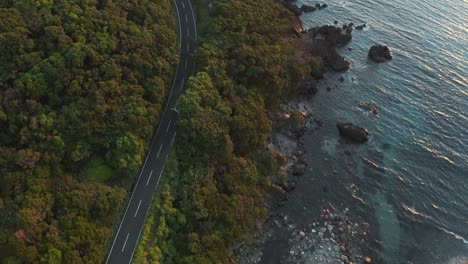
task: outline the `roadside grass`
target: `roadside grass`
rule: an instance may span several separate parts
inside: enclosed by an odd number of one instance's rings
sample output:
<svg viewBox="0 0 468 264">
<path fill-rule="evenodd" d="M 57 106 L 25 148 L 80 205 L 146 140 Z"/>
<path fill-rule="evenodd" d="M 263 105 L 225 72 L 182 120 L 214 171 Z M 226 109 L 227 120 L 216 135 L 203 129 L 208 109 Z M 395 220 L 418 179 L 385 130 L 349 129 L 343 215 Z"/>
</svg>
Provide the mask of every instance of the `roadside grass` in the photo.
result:
<svg viewBox="0 0 468 264">
<path fill-rule="evenodd" d="M 97 158 L 92 160 L 91 160 L 81 173 L 84 180 L 86 181 L 100 183 L 104 183 L 111 179 L 115 174 L 115 173 L 112 169 L 112 168 L 105 164 L 102 159 Z"/>
</svg>

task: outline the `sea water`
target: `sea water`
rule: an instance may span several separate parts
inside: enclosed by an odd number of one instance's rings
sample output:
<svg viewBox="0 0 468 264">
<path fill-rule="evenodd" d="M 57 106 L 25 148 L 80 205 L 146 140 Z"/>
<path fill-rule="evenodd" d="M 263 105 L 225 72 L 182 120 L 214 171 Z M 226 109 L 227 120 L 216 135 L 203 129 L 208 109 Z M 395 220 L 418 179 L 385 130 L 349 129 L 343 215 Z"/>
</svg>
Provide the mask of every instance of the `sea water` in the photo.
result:
<svg viewBox="0 0 468 264">
<path fill-rule="evenodd" d="M 328 7 L 301 16 L 305 29 L 339 21 L 338 27 L 352 22 L 356 25 L 367 24 L 363 31 L 354 30 L 352 42 L 338 51 L 352 63 L 352 68 L 344 73 L 328 73 L 320 84 L 318 94 L 309 102 L 316 116 L 323 120 L 324 126 L 317 132 L 309 133 L 304 140 L 308 156 L 310 170 L 296 192 L 290 200 L 295 201 L 296 214 L 301 215 L 301 208 L 331 202 L 352 208 L 355 216 L 370 223 L 372 231 L 366 244 L 367 249 L 378 256 L 379 263 L 462 263 L 468 256 L 468 55 L 468 2 L 461 0 L 438 1 L 434 0 L 413 1 L 355 0 L 351 1 L 327 1 Z M 371 140 L 363 144 L 354 144 L 340 138 L 335 125 L 337 121 L 347 121 L 368 128 Z M 367 56 L 369 48 L 376 44 L 388 45 L 394 59 L 388 63 L 377 64 L 369 61 Z M 358 106 L 363 102 L 370 102 L 380 110 L 377 115 Z M 297 5 L 307 4 L 313 6 L 318 2 L 307 0 L 298 0 Z M 320 194 L 312 190 L 319 190 L 323 186 L 328 186 L 328 194 Z M 349 155 L 344 155 L 342 150 L 347 150 Z M 337 176 L 331 175 L 333 170 L 337 172 Z M 308 218 L 303 214 L 299 219 Z"/>
</svg>

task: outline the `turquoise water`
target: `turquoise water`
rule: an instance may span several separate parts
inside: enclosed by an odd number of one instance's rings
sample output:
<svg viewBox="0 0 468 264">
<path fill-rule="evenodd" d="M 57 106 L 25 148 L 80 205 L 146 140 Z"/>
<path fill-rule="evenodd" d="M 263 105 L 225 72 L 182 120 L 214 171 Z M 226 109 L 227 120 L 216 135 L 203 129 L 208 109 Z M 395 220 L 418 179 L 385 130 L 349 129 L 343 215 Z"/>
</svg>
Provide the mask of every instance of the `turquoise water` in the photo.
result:
<svg viewBox="0 0 468 264">
<path fill-rule="evenodd" d="M 439 1 L 430 0 L 420 1 L 373 1 L 357 0 L 327 2 L 329 8 L 303 15 L 301 19 L 306 29 L 339 21 L 339 26 L 352 22 L 356 25 L 367 23 L 364 31 L 353 30 L 353 42 L 339 52 L 352 62 L 352 69 L 342 74 L 328 74 L 319 87 L 320 91 L 312 103 L 315 112 L 325 123 L 320 132 L 306 137 L 307 148 L 311 155 L 311 167 L 314 172 L 336 169 L 341 173 L 348 175 L 339 180 L 336 195 L 330 199 L 354 201 L 355 211 L 372 224 L 373 228 L 369 249 L 377 254 L 383 263 L 456 263 L 459 258 L 468 256 L 468 65 L 468 14 L 468 2 L 459 0 Z M 338 138 L 335 126 L 337 120 L 350 121 L 368 128 L 370 133 L 370 141 L 361 145 L 350 144 Z M 383 44 L 390 47 L 394 60 L 388 63 L 376 64 L 368 61 L 367 52 L 370 46 L 376 44 Z M 336 149 L 347 149 L 352 151 L 351 158 L 331 152 L 330 164 L 322 161 L 324 151 L 330 153 L 330 143 Z M 358 107 L 359 102 L 371 102 L 380 110 L 377 116 Z M 297 4 L 315 5 L 316 1 L 300 0 Z M 352 164 L 353 170 L 346 169 L 346 164 Z M 338 80 L 342 75 L 346 80 L 342 83 Z M 322 155 L 313 155 L 319 148 Z M 333 89 L 329 92 L 325 91 L 326 86 Z M 318 183 L 325 184 L 325 177 Z"/>
</svg>

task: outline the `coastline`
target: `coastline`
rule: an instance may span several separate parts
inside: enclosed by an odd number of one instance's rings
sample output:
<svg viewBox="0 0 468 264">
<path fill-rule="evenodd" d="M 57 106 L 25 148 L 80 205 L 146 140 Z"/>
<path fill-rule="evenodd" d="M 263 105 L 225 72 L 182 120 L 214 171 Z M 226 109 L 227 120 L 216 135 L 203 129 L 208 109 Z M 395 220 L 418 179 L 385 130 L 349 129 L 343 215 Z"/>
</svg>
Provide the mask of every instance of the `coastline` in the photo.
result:
<svg viewBox="0 0 468 264">
<path fill-rule="evenodd" d="M 342 28 L 326 25 L 305 30 L 297 12 L 291 10 L 292 1 L 283 1 L 285 8 L 294 13 L 295 20 L 292 25 L 292 29 L 300 39 L 295 53 L 298 64 L 304 66 L 311 65 L 311 75 L 300 81 L 297 85 L 297 93 L 294 98 L 280 105 L 280 110 L 276 113 L 269 113 L 276 128 L 269 147 L 274 152 L 283 157 L 284 164 L 281 168 L 281 172 L 287 175 L 285 180 L 273 184 L 275 190 L 269 200 L 269 214 L 263 229 L 257 233 L 252 244 L 243 243 L 235 251 L 235 258 L 238 263 L 248 264 L 259 263 L 305 263 L 312 260 L 318 263 L 371 263 L 372 259 L 369 253 L 363 255 L 362 244 L 370 230 L 369 224 L 365 222 L 353 222 L 349 216 L 349 208 L 340 208 L 330 203 L 320 208 L 311 208 L 303 207 L 303 210 L 313 211 L 316 216 L 307 223 L 296 223 L 287 217 L 281 209 L 285 207 L 290 195 L 295 193 L 296 186 L 303 184 L 302 176 L 307 170 L 311 170 L 306 158 L 307 151 L 304 147 L 304 134 L 313 134 L 322 128 L 323 122 L 308 105 L 318 91 L 324 93 L 332 91 L 330 86 L 326 87 L 326 91 L 317 89 L 327 73 L 341 72 L 347 71 L 352 64 L 337 52 L 337 48 L 345 46 L 351 41 L 352 37 L 353 24 L 343 25 Z M 275 248 L 283 253 L 274 253 L 264 258 L 265 243 L 272 238 L 274 233 L 280 233 L 284 241 L 275 240 Z M 321 191 L 328 192 L 327 187 L 323 187 Z M 333 175 L 338 173 L 333 169 Z"/>
</svg>

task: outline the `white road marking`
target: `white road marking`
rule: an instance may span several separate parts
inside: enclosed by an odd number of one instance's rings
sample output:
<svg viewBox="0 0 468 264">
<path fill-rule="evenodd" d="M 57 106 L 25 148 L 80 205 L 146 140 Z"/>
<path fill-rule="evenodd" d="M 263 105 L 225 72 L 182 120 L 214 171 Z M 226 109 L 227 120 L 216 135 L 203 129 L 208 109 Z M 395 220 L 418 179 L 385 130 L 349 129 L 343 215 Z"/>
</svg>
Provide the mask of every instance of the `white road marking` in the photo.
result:
<svg viewBox="0 0 468 264">
<path fill-rule="evenodd" d="M 129 233 L 128 233 L 125 240 L 124 244 L 121 251 L 123 252 L 125 248 L 127 241 L 129 237 Z"/>
<path fill-rule="evenodd" d="M 190 37 L 190 31 L 188 27 L 187 30 L 187 37 Z"/>
<path fill-rule="evenodd" d="M 182 6 L 185 10 L 185 6 L 183 2 L 180 3 L 182 3 Z"/>
<path fill-rule="evenodd" d="M 182 89 L 184 85 L 185 81 L 185 78 L 184 78 L 181 85 L 180 89 Z"/>
<path fill-rule="evenodd" d="M 186 59 L 185 64 L 185 72 L 187 70 L 188 62 Z"/>
<path fill-rule="evenodd" d="M 148 185 L 153 173 L 153 170 L 151 170 L 149 177 L 147 181 L 146 186 L 148 186 Z"/>
<path fill-rule="evenodd" d="M 189 52 L 190 46 L 189 42 L 188 44 L 187 42 L 187 52 Z"/>
<path fill-rule="evenodd" d="M 197 32 L 196 25 L 196 21 L 192 7 L 191 2 L 190 0 L 188 0 L 188 1 L 192 15 L 193 19 L 194 26 L 195 36 L 196 41 L 197 39 Z"/>
<path fill-rule="evenodd" d="M 185 20 L 187 24 L 188 22 L 188 18 L 186 13 L 185 15 Z"/>
<path fill-rule="evenodd" d="M 168 154 L 166 154 L 165 160 L 166 162 L 168 158 Z"/>
<path fill-rule="evenodd" d="M 169 123 L 166 129 L 166 133 L 167 133 L 170 127 L 172 120 L 169 120 Z"/>
<path fill-rule="evenodd" d="M 170 148 L 172 148 L 172 146 L 174 142 L 176 135 L 176 134 L 175 132 L 171 142 Z"/>
<path fill-rule="evenodd" d="M 140 200 L 134 215 L 134 217 L 136 217 L 142 202 L 142 200 Z"/>
<path fill-rule="evenodd" d="M 157 154 L 157 159 L 159 157 L 161 150 L 163 146 L 163 144 L 161 144 Z"/>
<path fill-rule="evenodd" d="M 110 251 L 106 260 L 106 262 L 107 264 L 111 255 L 117 239 L 119 235 L 122 225 L 129 207 L 130 207 L 130 203 L 132 199 L 139 182 L 140 179 L 146 165 L 149 155 L 147 155 L 144 164 L 142 168 L 139 176 L 135 185 L 134 190 L 130 198 L 130 202 L 128 204 L 121 222 L 119 226 L 119 228 L 115 237 L 112 245 Z"/>
<path fill-rule="evenodd" d="M 174 0 L 174 5 L 175 3 L 179 24 L 179 48 L 180 46 L 179 53 L 179 59 L 181 56 L 181 29 L 180 16 L 177 4 Z M 121 228 L 123 221 L 121 221 L 116 237 L 111 248 L 111 252 L 108 256 L 106 263 L 107 263 L 109 259 L 116 240 Z M 131 256 L 129 263 L 131 263 L 138 243 L 135 243 Z M 175 86 L 175 81 L 174 81 L 168 98 L 168 102 L 170 99 L 173 91 L 173 87 Z M 143 230 L 143 226 L 140 227 L 140 231 L 139 233 L 136 241 L 138 242 L 140 237 Z M 163 113 L 163 117 L 160 119 L 163 120 L 169 104 L 166 104 L 166 106 Z M 177 64 L 175 77 L 177 74 L 179 68 L 179 64 Z M 130 202 L 127 206 L 127 208 L 123 219 L 125 219 L 125 216 L 130 204 Z M 141 177 L 141 173 L 140 172 L 140 177 L 138 178 L 137 183 L 135 186 L 137 186 L 139 181 Z M 147 210 L 145 216 L 146 220 L 149 210 Z M 154 191 L 152 196 L 151 201 L 154 199 L 154 195 L 155 193 Z M 147 157 L 146 161 L 145 159 L 145 164 L 143 167 L 142 172 L 144 168 L 145 167 L 148 156 Z M 160 127 L 159 125 L 156 134 L 158 133 Z M 192 11 L 192 15 L 194 18 L 193 9 Z M 132 199 L 134 193 L 133 191 L 131 199 L 130 200 Z M 190 8 L 192 8 L 190 2 L 189 0 Z M 195 35 L 196 40 L 197 39 L 197 35 Z M 195 28 L 195 34 L 196 32 L 196 26 Z M 158 182 L 157 185 L 159 183 L 159 179 L 158 178 Z M 182 1 L 183 6 L 184 8 L 184 5 Z M 163 168 L 164 170 L 164 166 L 163 164 Z"/>
</svg>

